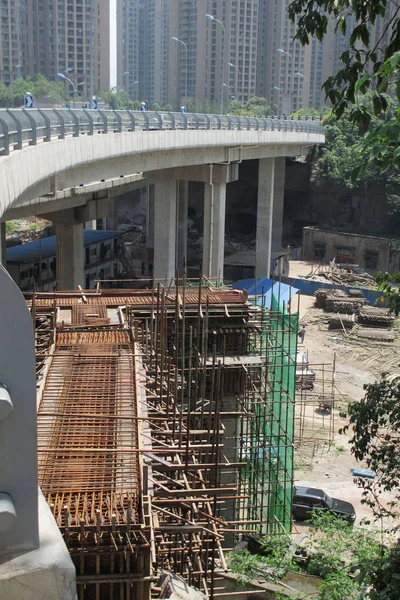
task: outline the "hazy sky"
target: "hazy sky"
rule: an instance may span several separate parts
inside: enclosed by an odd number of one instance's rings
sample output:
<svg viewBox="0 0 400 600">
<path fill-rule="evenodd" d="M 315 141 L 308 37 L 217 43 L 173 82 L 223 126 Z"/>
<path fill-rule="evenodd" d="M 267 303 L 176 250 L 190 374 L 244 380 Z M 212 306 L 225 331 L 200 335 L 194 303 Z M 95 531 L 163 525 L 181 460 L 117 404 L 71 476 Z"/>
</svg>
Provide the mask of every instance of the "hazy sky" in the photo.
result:
<svg viewBox="0 0 400 600">
<path fill-rule="evenodd" d="M 116 0 L 110 0 L 110 86 L 111 88 L 116 86 Z"/>
</svg>

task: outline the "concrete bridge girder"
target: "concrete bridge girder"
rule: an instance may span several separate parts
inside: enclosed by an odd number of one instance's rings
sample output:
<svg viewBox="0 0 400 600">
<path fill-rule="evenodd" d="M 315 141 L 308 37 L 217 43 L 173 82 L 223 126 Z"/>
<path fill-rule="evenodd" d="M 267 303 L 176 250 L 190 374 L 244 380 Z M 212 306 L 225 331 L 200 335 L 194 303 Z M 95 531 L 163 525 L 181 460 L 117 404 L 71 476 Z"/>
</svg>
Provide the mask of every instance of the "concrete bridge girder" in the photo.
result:
<svg viewBox="0 0 400 600">
<path fill-rule="evenodd" d="M 148 183 L 149 175 L 154 176 L 155 183 L 154 204 L 155 208 L 154 227 L 154 275 L 161 278 L 174 276 L 176 265 L 181 263 L 186 250 L 185 223 L 177 226 L 177 214 L 180 220 L 188 212 L 184 205 L 177 208 L 177 196 L 183 197 L 184 187 L 176 182 L 200 181 L 205 183 L 205 220 L 203 266 L 205 274 L 212 277 L 223 276 L 223 250 L 226 192 L 226 184 L 238 178 L 238 161 L 258 158 L 264 166 L 287 156 L 303 155 L 310 145 L 325 141 L 321 133 L 275 131 L 217 131 L 162 131 L 123 133 L 117 135 L 69 138 L 22 149 L 0 159 L 0 168 L 7 172 L 7 177 L 0 179 L 0 214 L 4 213 L 4 219 L 31 214 L 40 214 L 57 223 L 60 232 L 63 218 L 55 212 L 80 208 L 81 223 L 105 216 L 112 217 L 111 199 L 124 191 L 119 181 L 129 179 L 130 191 Z M 279 230 L 276 217 L 273 229 L 270 222 L 274 213 L 273 204 L 274 185 L 271 198 L 263 200 L 268 204 L 267 211 L 257 227 L 257 237 L 263 236 L 268 241 L 257 245 L 257 274 L 269 275 L 270 249 L 266 253 L 265 248 L 270 244 L 272 230 Z M 68 255 L 81 256 L 73 249 Z M 76 277 L 72 274 L 69 281 L 75 281 Z M 263 194 L 269 194 L 264 185 Z M 77 221 L 69 226 L 76 228 Z M 64 231 L 63 238 L 70 239 Z M 75 236 L 81 237 L 80 230 Z"/>
</svg>

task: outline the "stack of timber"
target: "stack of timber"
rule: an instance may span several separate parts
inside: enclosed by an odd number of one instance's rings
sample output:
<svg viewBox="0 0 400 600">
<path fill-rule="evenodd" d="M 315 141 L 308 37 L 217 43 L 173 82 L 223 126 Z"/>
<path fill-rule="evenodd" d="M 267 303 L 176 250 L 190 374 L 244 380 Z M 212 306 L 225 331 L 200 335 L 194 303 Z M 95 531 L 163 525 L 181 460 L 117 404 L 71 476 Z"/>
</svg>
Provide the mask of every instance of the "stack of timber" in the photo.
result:
<svg viewBox="0 0 400 600">
<path fill-rule="evenodd" d="M 325 301 L 325 311 L 330 312 L 340 313 L 347 314 L 352 314 L 359 311 L 364 305 L 367 301 L 363 298 L 359 298 L 339 297 L 335 295 L 327 297 Z"/>
<path fill-rule="evenodd" d="M 394 342 L 395 338 L 395 331 L 391 329 L 376 328 L 368 327 L 364 327 L 357 330 L 356 334 L 358 339 L 366 340 L 370 340 L 378 342 Z"/>
<path fill-rule="evenodd" d="M 338 314 L 331 317 L 330 316 L 328 328 L 331 329 L 352 329 L 355 323 L 354 315 L 344 314 Z"/>
<path fill-rule="evenodd" d="M 359 311 L 357 315 L 357 322 L 365 326 L 374 327 L 380 327 L 389 328 L 394 321 L 394 317 L 391 312 L 387 309 L 382 309 L 370 306 L 363 306 Z"/>
<path fill-rule="evenodd" d="M 332 291 L 332 290 L 328 288 L 322 288 L 317 290 L 316 290 L 315 294 L 314 294 L 316 298 L 315 305 L 317 308 L 321 308 L 324 309 L 325 307 L 326 300 L 328 296 L 332 296 L 333 294 L 338 297 L 346 297 L 346 293 L 340 290 L 336 290 Z"/>
</svg>

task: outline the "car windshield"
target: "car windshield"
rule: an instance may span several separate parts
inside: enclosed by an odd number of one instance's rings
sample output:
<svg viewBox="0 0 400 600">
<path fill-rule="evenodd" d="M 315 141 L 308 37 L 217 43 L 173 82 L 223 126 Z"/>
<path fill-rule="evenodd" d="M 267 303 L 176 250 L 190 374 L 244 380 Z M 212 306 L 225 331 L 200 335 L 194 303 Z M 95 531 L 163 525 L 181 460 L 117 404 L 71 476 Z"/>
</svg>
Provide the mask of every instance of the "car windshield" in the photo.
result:
<svg viewBox="0 0 400 600">
<path fill-rule="evenodd" d="M 328 508 L 332 508 L 333 506 L 333 501 L 331 497 L 325 493 L 324 495 L 324 499 Z"/>
</svg>

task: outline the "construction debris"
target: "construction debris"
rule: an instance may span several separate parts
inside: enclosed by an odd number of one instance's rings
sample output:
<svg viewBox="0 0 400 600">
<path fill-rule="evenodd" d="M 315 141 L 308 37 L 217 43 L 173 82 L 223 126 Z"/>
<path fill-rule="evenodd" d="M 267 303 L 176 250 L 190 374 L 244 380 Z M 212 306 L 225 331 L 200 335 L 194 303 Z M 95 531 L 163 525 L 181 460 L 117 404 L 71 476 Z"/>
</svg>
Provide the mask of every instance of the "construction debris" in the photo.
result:
<svg viewBox="0 0 400 600">
<path fill-rule="evenodd" d="M 309 280 L 333 283 L 333 284 L 338 285 L 356 287 L 367 287 L 372 289 L 376 289 L 376 285 L 373 278 L 370 274 L 360 270 L 359 265 L 336 264 L 332 262 L 327 264 L 323 263 L 313 266 L 311 271 L 305 278 Z"/>
</svg>

